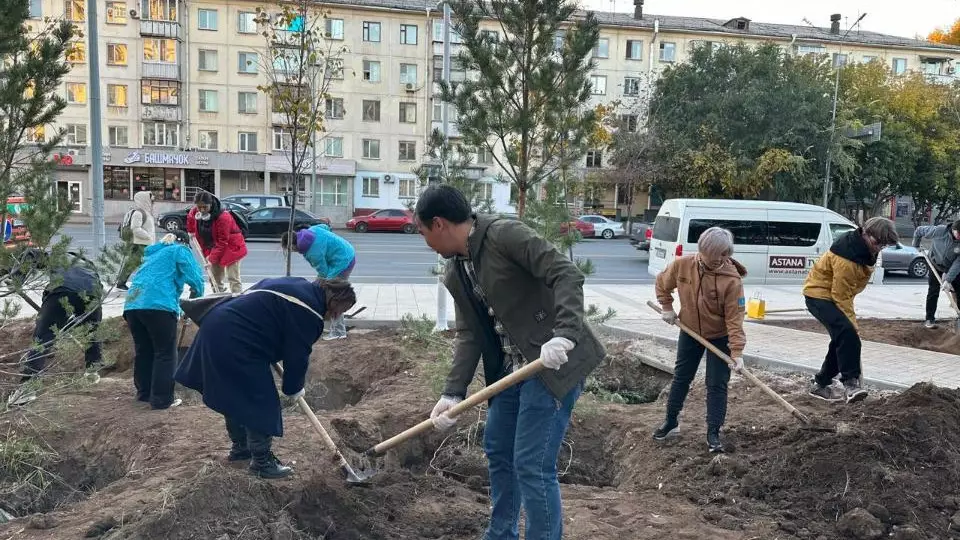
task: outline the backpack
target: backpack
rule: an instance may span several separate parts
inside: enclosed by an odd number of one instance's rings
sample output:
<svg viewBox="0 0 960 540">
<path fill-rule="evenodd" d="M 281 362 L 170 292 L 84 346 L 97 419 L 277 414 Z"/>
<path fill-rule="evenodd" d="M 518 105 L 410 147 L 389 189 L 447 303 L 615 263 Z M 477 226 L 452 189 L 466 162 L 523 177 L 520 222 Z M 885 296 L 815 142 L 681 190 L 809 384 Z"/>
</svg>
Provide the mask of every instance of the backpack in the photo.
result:
<svg viewBox="0 0 960 540">
<path fill-rule="evenodd" d="M 143 218 L 145 218 L 143 211 L 137 208 L 133 208 L 125 214 L 122 221 L 118 227 L 119 237 L 125 242 L 131 242 L 133 238 L 133 232 L 131 226 L 132 217 L 135 212 L 140 212 Z"/>
<path fill-rule="evenodd" d="M 249 224 L 245 216 L 244 216 L 235 210 L 231 209 L 227 210 L 233 218 L 244 238 L 248 237 L 249 229 Z"/>
</svg>

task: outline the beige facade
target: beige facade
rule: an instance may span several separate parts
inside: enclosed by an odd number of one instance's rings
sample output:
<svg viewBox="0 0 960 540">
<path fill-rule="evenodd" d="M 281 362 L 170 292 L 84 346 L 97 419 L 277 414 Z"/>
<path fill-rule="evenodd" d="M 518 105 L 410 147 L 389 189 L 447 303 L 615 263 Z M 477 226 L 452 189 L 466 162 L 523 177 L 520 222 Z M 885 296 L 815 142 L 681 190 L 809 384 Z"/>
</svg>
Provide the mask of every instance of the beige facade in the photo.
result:
<svg viewBox="0 0 960 540">
<path fill-rule="evenodd" d="M 179 0 L 99 1 L 99 43 L 107 216 L 121 214 L 136 189 L 151 189 L 170 206 L 186 204 L 198 187 L 222 194 L 274 192 L 286 188 L 289 168 L 277 144 L 282 140 L 278 118 L 259 86 L 267 84 L 266 40 L 251 22 L 258 7 L 279 10 L 275 5 L 241 1 L 187 3 Z M 327 120 L 325 139 L 318 146 L 317 182 L 312 187 L 308 178 L 300 183 L 301 199 L 316 211 L 339 220 L 361 210 L 403 207 L 416 197 L 418 183 L 413 172 L 422 159 L 429 131 L 440 126 L 440 105 L 432 100 L 443 47 L 437 6 L 420 2 L 365 0 L 357 4 L 326 4 L 331 44 L 344 47 L 342 80 L 332 81 L 328 92 L 342 112 Z M 684 61 L 696 45 L 775 42 L 794 54 L 838 54 L 837 61 L 858 62 L 877 57 L 897 71 L 922 70 L 943 83 L 955 80 L 960 50 L 920 41 L 852 31 L 845 39 L 827 29 L 760 24 L 737 18 L 731 21 L 601 13 L 601 44 L 597 46 L 594 104 L 629 103 L 669 64 Z M 89 118 L 88 43 L 72 55 L 74 66 L 62 90 L 69 103 L 57 126 L 68 130 L 61 177 L 64 192 L 78 193 L 77 212 L 89 213 L 90 189 L 84 173 L 89 169 Z M 85 19 L 85 0 L 32 0 L 33 15 L 71 18 L 81 25 Z M 509 186 L 492 180 L 497 173 L 489 159 L 478 159 L 477 181 L 485 183 L 498 211 L 511 211 Z M 613 185 L 593 210 L 609 214 L 625 212 L 613 199 L 621 189 Z M 583 173 L 603 173 L 607 156 L 594 152 L 584 158 Z M 641 213 L 648 203 L 643 193 L 634 201 L 634 213 Z M 467 76 L 454 64 L 452 80 Z"/>
</svg>

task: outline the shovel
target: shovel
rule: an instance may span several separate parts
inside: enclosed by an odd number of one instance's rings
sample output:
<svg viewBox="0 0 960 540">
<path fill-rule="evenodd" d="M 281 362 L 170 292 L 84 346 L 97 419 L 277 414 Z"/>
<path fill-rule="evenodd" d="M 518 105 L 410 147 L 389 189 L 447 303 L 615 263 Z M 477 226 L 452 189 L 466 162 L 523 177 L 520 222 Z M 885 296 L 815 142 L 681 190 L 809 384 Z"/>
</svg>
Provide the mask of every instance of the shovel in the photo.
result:
<svg viewBox="0 0 960 540">
<path fill-rule="evenodd" d="M 477 392 L 445 412 L 448 417 L 454 418 L 477 405 L 490 399 L 508 388 L 533 377 L 541 371 L 546 369 L 541 360 L 538 359 Z M 432 419 L 427 419 L 413 427 L 406 430 L 386 440 L 381 442 L 367 450 L 364 455 L 369 456 L 380 456 L 390 449 L 410 439 L 434 428 Z"/>
<path fill-rule="evenodd" d="M 819 430 L 830 431 L 835 431 L 835 428 L 822 427 L 811 424 L 810 419 L 783 398 L 744 367 L 740 372 L 745 377 L 753 384 L 758 387 L 786 410 L 804 426 Z M 735 370 L 735 363 L 729 356 L 681 322 L 678 319 L 675 323 L 679 328 L 719 357 L 729 366 L 731 370 Z M 652 309 L 658 313 L 662 313 L 662 309 L 656 304 L 648 300 L 647 305 Z"/>
<path fill-rule="evenodd" d="M 953 332 L 960 334 L 960 308 L 958 308 L 957 302 L 954 293 L 949 293 L 948 291 L 947 296 L 949 301 L 953 309 L 957 315 L 957 319 L 954 319 Z M 930 272 L 934 275 L 941 286 L 943 285 L 943 280 L 926 251 L 921 251 L 922 254 Z"/>
<path fill-rule="evenodd" d="M 334 452 L 336 460 L 344 474 L 347 482 L 351 484 L 356 484 L 360 485 L 368 483 L 368 480 L 378 472 L 376 470 L 368 469 L 362 470 L 358 473 L 355 471 L 338 448 L 308 404 L 303 396 L 300 396 L 297 401 L 300 408 L 308 418 L 313 426 L 320 435 L 324 443 L 330 450 Z M 282 379 L 283 373 L 283 369 L 277 364 L 272 364 L 273 369 Z"/>
</svg>

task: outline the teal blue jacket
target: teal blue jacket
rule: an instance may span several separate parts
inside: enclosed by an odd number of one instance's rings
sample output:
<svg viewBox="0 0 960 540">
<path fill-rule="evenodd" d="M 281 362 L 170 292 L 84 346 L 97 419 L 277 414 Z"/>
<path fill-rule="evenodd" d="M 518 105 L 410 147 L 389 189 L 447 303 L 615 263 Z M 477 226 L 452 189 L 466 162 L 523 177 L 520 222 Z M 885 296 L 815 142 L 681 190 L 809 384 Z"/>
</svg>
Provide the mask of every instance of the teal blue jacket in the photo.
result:
<svg viewBox="0 0 960 540">
<path fill-rule="evenodd" d="M 124 306 L 124 311 L 133 310 L 162 310 L 180 314 L 179 300 L 185 284 L 191 288 L 191 297 L 203 296 L 204 286 L 203 271 L 190 249 L 182 244 L 169 244 L 157 243 L 146 247 L 143 262 L 134 276 Z"/>
<path fill-rule="evenodd" d="M 316 271 L 319 277 L 326 279 L 333 279 L 352 268 L 355 260 L 355 249 L 349 242 L 331 231 L 328 226 L 321 224 L 296 232 L 297 244 L 297 249 Z"/>
</svg>

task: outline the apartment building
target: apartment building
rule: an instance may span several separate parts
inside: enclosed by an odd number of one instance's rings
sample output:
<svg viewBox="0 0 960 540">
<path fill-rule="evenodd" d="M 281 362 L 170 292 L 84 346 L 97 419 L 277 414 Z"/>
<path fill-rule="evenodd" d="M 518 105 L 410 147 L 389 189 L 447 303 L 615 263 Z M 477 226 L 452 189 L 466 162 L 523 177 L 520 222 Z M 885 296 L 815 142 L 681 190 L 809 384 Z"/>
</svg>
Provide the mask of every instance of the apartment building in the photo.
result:
<svg viewBox="0 0 960 540">
<path fill-rule="evenodd" d="M 185 205 L 199 188 L 223 195 L 282 191 L 293 182 L 285 153 L 283 121 L 259 87 L 266 84 L 266 42 L 254 23 L 257 8 L 280 10 L 273 4 L 247 1 L 109 0 L 99 2 L 99 41 L 104 147 L 105 216 L 118 216 L 128 207 L 133 191 L 152 189 L 162 209 Z M 429 131 L 440 126 L 442 106 L 433 96 L 441 74 L 443 38 L 440 14 L 430 0 L 360 0 L 327 3 L 327 38 L 345 47 L 342 78 L 331 82 L 324 138 L 318 147 L 315 184 L 308 176 L 296 182 L 300 198 L 309 208 L 340 223 L 354 214 L 382 208 L 403 208 L 416 199 L 420 184 L 413 171 L 422 163 Z M 842 36 L 839 20 L 824 28 L 757 23 L 744 18 L 721 20 L 647 15 L 640 0 L 634 14 L 600 13 L 601 39 L 594 53 L 598 66 L 592 78 L 595 103 L 628 102 L 667 66 L 684 60 L 693 47 L 776 41 L 793 54 L 831 54 L 838 64 L 881 58 L 897 73 L 918 69 L 943 82 L 955 81 L 960 48 L 858 30 Z M 91 45 L 81 40 L 70 56 L 75 69 L 65 78 L 63 93 L 69 104 L 58 123 L 68 130 L 64 148 L 56 154 L 58 187 L 71 198 L 76 213 L 90 212 L 87 51 Z M 512 212 L 510 185 L 498 182 L 493 157 L 480 153 L 470 171 L 501 212 Z M 80 24 L 86 20 L 85 0 L 30 0 L 33 17 L 63 16 Z M 606 193 L 583 205 L 585 209 L 611 215 L 624 213 L 625 192 L 613 183 Z M 601 148 L 585 155 L 582 173 L 601 172 L 609 165 Z M 645 194 L 634 200 L 634 214 L 650 205 Z M 463 79 L 467 73 L 454 61 L 450 79 Z M 456 136 L 456 111 L 452 111 L 451 136 Z M 458 40 L 454 32 L 451 39 L 455 54 Z"/>
</svg>

